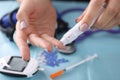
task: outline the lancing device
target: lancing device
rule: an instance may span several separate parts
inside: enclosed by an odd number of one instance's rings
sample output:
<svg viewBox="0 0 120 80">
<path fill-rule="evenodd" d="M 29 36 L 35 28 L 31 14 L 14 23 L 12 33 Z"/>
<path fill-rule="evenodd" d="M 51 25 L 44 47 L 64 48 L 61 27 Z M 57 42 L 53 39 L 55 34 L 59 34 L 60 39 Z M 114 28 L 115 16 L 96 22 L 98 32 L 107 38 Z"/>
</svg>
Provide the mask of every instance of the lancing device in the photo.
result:
<svg viewBox="0 0 120 80">
<path fill-rule="evenodd" d="M 66 68 L 62 70 L 60 70 L 50 75 L 50 78 L 54 79 L 55 78 L 60 76 L 65 73 L 65 72 L 73 69 L 79 66 L 84 63 L 92 60 L 98 57 L 98 56 L 99 55 L 95 54 L 91 56 L 90 56 L 87 58 L 73 65 Z"/>
<path fill-rule="evenodd" d="M 81 31 L 80 28 L 81 22 L 78 22 L 77 24 L 66 33 L 64 34 L 60 41 L 64 44 L 62 45 L 66 45 L 72 42 L 79 36 L 83 33 L 85 33 Z M 102 3 L 104 4 L 102 5 L 94 19 L 92 21 L 89 27 L 89 30 L 97 20 L 103 11 L 106 6 L 106 3 Z"/>
</svg>

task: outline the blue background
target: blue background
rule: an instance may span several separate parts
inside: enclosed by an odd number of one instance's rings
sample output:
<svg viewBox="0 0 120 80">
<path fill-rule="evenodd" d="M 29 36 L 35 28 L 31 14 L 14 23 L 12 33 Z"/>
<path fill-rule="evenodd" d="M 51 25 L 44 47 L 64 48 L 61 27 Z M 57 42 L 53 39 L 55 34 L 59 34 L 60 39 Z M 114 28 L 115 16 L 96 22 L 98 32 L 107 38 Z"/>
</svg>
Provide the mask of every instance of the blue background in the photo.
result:
<svg viewBox="0 0 120 80">
<path fill-rule="evenodd" d="M 64 68 L 78 62 L 79 61 L 87 57 L 96 53 L 98 54 L 98 58 L 95 60 L 84 64 L 76 68 L 71 71 L 66 73 L 60 77 L 59 77 L 54 80 L 120 80 L 120 61 L 119 63 L 120 57 L 120 34 L 112 34 L 104 32 L 98 32 L 100 33 L 96 33 L 90 36 L 86 39 L 75 44 L 77 50 L 74 54 L 70 55 L 66 55 L 60 54 L 58 53 L 59 58 L 65 58 L 69 60 L 69 62 L 67 63 L 62 64 L 58 67 L 52 67 L 46 66 L 41 64 L 40 66 L 45 68 L 45 69 L 49 71 L 49 75 L 50 74 L 56 71 Z M 15 43 L 10 42 L 2 32 L 0 32 L 0 57 L 11 55 L 20 55 L 19 51 Z M 71 8 L 85 8 L 87 5 L 87 3 L 79 2 L 53 2 L 54 5 L 59 12 Z M 45 75 L 41 72 L 38 72 L 37 74 L 30 78 L 24 78 L 7 76 L 7 75 L 0 74 L 0 80 L 48 80 Z M 1 17 L 6 13 L 14 9 L 19 6 L 17 2 L 11 1 L 7 2 L 3 1 L 3 3 L 1 0 L 0 5 L 0 17 Z M 76 11 L 78 12 L 73 12 L 63 16 L 63 19 L 69 23 L 70 27 L 72 27 L 75 23 L 75 19 L 83 12 L 80 12 Z M 33 46 L 30 48 L 31 52 L 31 56 L 34 58 L 39 51 L 43 51 L 41 50 L 43 49 Z"/>
</svg>

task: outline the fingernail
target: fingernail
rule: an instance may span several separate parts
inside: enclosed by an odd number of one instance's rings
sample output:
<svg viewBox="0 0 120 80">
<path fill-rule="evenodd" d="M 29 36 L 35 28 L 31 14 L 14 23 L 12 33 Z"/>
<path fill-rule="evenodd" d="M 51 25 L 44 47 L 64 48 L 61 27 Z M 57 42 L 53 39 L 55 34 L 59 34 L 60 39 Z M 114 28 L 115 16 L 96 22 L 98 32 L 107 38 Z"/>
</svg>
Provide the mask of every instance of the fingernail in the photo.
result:
<svg viewBox="0 0 120 80">
<path fill-rule="evenodd" d="M 76 18 L 75 22 L 77 23 L 78 22 L 78 18 Z"/>
<path fill-rule="evenodd" d="M 22 57 L 23 62 L 24 61 L 27 61 L 27 59 L 25 59 Z"/>
<path fill-rule="evenodd" d="M 81 31 L 84 32 L 87 30 L 88 30 L 88 25 L 86 23 L 82 24 L 82 26 L 80 28 Z"/>
<path fill-rule="evenodd" d="M 21 30 L 25 28 L 26 26 L 25 20 L 24 22 L 23 20 L 20 24 Z"/>
<path fill-rule="evenodd" d="M 27 62 L 31 59 L 29 58 L 28 58 L 22 57 L 22 60 L 26 62 Z"/>
</svg>

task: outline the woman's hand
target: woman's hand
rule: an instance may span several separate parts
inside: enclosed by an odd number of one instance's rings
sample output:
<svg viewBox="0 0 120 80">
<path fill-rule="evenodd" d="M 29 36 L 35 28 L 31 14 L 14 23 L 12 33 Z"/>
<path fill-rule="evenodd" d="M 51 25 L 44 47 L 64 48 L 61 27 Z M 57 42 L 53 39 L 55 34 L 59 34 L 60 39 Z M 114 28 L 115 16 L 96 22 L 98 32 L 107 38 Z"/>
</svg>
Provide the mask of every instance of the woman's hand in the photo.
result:
<svg viewBox="0 0 120 80">
<path fill-rule="evenodd" d="M 44 48 L 50 52 L 51 51 L 53 46 L 57 46 L 59 48 L 63 48 L 63 47 L 62 43 L 58 41 L 58 40 L 54 38 L 55 29 L 56 21 L 56 12 L 50 1 L 51 0 L 19 0 L 20 4 L 20 6 L 19 10 L 17 14 L 17 21 L 18 19 L 16 26 L 16 30 L 15 41 L 17 45 L 20 50 L 21 53 L 24 60 L 29 60 L 30 56 L 30 52 L 29 48 L 27 44 L 27 40 L 29 40 L 31 44 Z"/>
<path fill-rule="evenodd" d="M 114 27 L 115 26 L 120 24 L 120 0 L 91 0 L 88 6 L 82 15 L 76 19 L 76 23 L 77 22 L 81 21 L 82 23 L 80 28 L 82 31 L 86 31 L 90 25 L 93 19 L 97 14 L 97 13 L 101 7 L 104 2 L 106 2 L 107 6 L 106 4 L 106 7 L 103 12 L 100 16 L 97 21 L 93 26 L 92 28 L 101 29 L 106 29 L 104 30 L 109 29 L 110 29 Z"/>
</svg>

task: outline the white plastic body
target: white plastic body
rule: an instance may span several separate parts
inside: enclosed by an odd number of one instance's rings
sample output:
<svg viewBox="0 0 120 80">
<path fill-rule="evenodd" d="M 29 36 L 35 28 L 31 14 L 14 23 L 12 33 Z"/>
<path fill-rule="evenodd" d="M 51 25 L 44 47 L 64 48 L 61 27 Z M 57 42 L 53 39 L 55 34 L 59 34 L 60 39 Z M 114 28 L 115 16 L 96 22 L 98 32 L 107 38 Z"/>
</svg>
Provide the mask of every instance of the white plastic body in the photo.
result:
<svg viewBox="0 0 120 80">
<path fill-rule="evenodd" d="M 0 66 L 4 66 L 3 65 L 7 67 L 10 67 L 7 63 L 5 59 L 4 58 L 0 58 Z"/>
<path fill-rule="evenodd" d="M 23 72 L 13 71 L 2 69 L 5 68 L 3 67 L 7 65 L 2 64 L 0 66 L 0 72 L 11 74 L 12 74 L 16 75 L 14 74 L 19 75 L 24 75 L 28 77 L 32 77 L 33 74 L 38 71 L 38 65 L 39 67 L 38 62 L 36 59 L 31 58 L 29 62 L 28 63 L 28 64 L 24 70 Z M 6 56 L 8 57 L 4 57 L 4 60 L 8 63 L 12 56 Z M 17 64 L 16 63 L 16 65 L 17 65 Z"/>
<path fill-rule="evenodd" d="M 80 35 L 84 32 L 80 31 L 80 22 L 77 23 L 77 24 L 66 33 L 64 34 L 60 41 L 64 44 L 62 45 L 65 45 L 70 43 L 74 40 Z"/>
<path fill-rule="evenodd" d="M 78 22 L 77 24 L 66 33 L 65 34 L 60 41 L 64 44 L 62 45 L 66 45 L 72 42 L 79 36 L 84 32 L 80 31 L 80 27 L 81 23 L 80 25 L 81 22 Z M 97 14 L 96 15 L 93 19 L 91 23 L 88 27 L 90 27 L 87 29 L 90 29 L 97 20 L 103 11 L 106 6 L 106 3 L 104 2 L 100 9 L 99 9 Z"/>
</svg>

